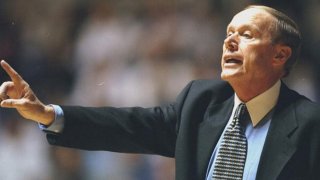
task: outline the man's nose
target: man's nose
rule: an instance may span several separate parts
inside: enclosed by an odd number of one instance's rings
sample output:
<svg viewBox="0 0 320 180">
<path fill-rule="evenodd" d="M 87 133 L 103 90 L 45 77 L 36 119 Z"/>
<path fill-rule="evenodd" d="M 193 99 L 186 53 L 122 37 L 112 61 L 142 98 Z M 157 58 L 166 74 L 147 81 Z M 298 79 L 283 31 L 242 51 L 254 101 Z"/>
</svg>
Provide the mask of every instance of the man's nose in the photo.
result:
<svg viewBox="0 0 320 180">
<path fill-rule="evenodd" d="M 227 37 L 224 41 L 225 48 L 230 51 L 234 51 L 238 50 L 238 41 L 236 33 L 233 34 Z"/>
</svg>

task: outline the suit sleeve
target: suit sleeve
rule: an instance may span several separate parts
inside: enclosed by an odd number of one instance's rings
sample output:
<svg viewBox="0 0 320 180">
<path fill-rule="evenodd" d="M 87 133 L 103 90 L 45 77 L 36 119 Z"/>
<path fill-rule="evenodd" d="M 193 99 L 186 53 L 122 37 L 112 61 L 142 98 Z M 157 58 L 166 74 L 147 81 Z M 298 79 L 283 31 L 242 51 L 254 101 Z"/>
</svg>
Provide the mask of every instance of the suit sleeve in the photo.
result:
<svg viewBox="0 0 320 180">
<path fill-rule="evenodd" d="M 124 108 L 106 107 L 92 107 L 70 106 L 61 106 L 63 110 L 65 120 L 64 129 L 61 134 L 47 134 L 47 139 L 50 144 L 87 150 L 104 150 L 117 152 L 138 153 L 157 154 L 170 157 L 174 157 L 175 146 L 177 134 L 177 127 L 180 107 L 190 87 L 191 82 L 182 92 L 178 97 L 176 102 L 168 105 L 149 108 L 135 107 Z"/>
</svg>

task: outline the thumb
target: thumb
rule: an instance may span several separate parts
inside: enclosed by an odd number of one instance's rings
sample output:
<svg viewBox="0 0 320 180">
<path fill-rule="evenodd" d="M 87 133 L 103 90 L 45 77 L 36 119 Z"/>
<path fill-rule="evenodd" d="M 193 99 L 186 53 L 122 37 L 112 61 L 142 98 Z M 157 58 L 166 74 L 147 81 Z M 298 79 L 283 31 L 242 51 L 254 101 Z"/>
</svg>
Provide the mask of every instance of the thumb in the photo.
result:
<svg viewBox="0 0 320 180">
<path fill-rule="evenodd" d="M 2 106 L 0 107 L 9 108 L 20 108 L 24 106 L 26 106 L 26 100 L 24 99 L 5 99 L 7 100 L 3 100 L 0 105 Z"/>
</svg>

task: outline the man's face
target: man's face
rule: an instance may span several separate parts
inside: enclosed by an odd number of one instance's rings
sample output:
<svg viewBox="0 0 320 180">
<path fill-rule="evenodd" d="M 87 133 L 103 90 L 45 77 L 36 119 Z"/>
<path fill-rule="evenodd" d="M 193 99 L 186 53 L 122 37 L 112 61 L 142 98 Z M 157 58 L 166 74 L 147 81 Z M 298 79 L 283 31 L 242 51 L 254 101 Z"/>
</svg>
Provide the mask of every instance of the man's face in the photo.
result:
<svg viewBox="0 0 320 180">
<path fill-rule="evenodd" d="M 224 42 L 222 58 L 221 62 L 222 70 L 221 77 L 225 80 L 234 83 L 244 82 L 249 85 L 251 83 L 261 83 L 273 81 L 276 75 L 275 70 L 272 63 L 275 52 L 272 42 L 272 37 L 271 26 L 273 25 L 274 17 L 262 10 L 252 8 L 243 11 L 234 16 L 227 28 L 227 36 Z"/>
</svg>

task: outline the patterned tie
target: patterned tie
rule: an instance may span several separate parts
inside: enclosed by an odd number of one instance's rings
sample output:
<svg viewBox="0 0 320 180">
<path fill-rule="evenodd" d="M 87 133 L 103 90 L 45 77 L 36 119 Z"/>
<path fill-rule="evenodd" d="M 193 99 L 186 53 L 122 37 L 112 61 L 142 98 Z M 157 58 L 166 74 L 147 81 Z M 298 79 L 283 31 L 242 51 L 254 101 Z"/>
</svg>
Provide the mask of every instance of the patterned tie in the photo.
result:
<svg viewBox="0 0 320 180">
<path fill-rule="evenodd" d="M 243 176 L 244 167 L 246 158 L 247 148 L 247 140 L 243 129 L 240 121 L 243 121 L 246 115 L 249 115 L 245 104 L 241 103 L 237 108 L 234 117 L 232 121 L 227 128 L 225 132 L 219 148 L 214 167 L 212 179 L 221 180 L 241 180 Z"/>
</svg>

